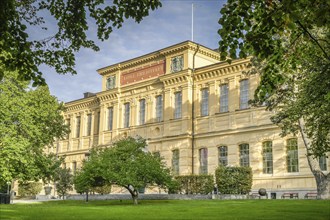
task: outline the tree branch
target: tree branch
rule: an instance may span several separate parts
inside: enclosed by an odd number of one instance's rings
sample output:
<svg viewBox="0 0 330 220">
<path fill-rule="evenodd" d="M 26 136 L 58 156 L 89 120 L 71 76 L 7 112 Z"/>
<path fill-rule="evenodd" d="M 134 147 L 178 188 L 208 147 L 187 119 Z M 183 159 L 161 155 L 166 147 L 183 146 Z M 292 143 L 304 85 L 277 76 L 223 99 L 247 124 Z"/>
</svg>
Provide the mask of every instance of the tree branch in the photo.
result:
<svg viewBox="0 0 330 220">
<path fill-rule="evenodd" d="M 315 42 L 325 55 L 328 60 L 330 60 L 330 58 L 327 54 L 325 50 L 323 48 L 319 43 L 312 35 L 302 24 L 298 19 L 297 21 L 296 21 L 299 26 L 308 34 L 311 39 Z"/>
</svg>

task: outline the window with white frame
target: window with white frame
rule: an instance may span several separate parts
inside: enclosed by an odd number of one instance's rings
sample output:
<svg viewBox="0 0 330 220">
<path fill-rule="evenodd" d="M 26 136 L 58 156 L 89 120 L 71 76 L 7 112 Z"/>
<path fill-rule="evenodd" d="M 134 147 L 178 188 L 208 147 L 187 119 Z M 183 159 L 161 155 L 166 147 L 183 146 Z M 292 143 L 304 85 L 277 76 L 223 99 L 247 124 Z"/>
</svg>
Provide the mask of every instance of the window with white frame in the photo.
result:
<svg viewBox="0 0 330 220">
<path fill-rule="evenodd" d="M 180 150 L 176 149 L 172 151 L 172 170 L 174 175 L 179 175 L 179 151 Z"/>
<path fill-rule="evenodd" d="M 240 81 L 240 109 L 245 109 L 249 107 L 248 103 L 249 99 L 249 80 L 247 79 L 245 79 Z"/>
<path fill-rule="evenodd" d="M 262 143 L 262 147 L 263 165 L 263 173 L 266 174 L 272 174 L 273 172 L 273 159 L 272 142 L 270 141 L 266 141 Z"/>
<path fill-rule="evenodd" d="M 156 107 L 155 112 L 156 110 L 156 121 L 159 122 L 163 120 L 163 96 L 161 95 L 157 96 L 156 97 Z"/>
<path fill-rule="evenodd" d="M 201 116 L 208 116 L 209 114 L 209 92 L 208 88 L 205 88 L 201 90 Z"/>
<path fill-rule="evenodd" d="M 130 124 L 130 103 L 125 103 L 124 106 L 124 128 L 128 128 Z"/>
<path fill-rule="evenodd" d="M 199 150 L 199 154 L 200 168 L 200 174 L 207 174 L 208 172 L 208 149 L 206 148 L 202 148 Z"/>
<path fill-rule="evenodd" d="M 87 125 L 86 129 L 87 127 L 86 134 L 88 136 L 90 136 L 91 135 L 92 125 L 91 126 L 92 122 L 92 114 L 88 114 L 87 117 Z"/>
<path fill-rule="evenodd" d="M 78 116 L 76 118 L 76 131 L 75 135 L 77 136 L 75 136 L 76 138 L 80 137 L 80 130 L 81 122 L 81 118 L 82 117 Z"/>
<path fill-rule="evenodd" d="M 100 130 L 100 112 L 97 112 L 97 114 L 96 118 L 97 116 L 96 120 L 97 118 L 96 123 L 97 121 L 96 128 L 96 134 L 98 134 Z"/>
<path fill-rule="evenodd" d="M 292 138 L 287 140 L 287 171 L 290 172 L 299 172 L 299 167 L 298 150 L 297 140 L 296 138 Z"/>
<path fill-rule="evenodd" d="M 220 85 L 220 112 L 228 112 L 228 102 L 229 88 L 228 84 L 222 84 L 224 85 Z"/>
<path fill-rule="evenodd" d="M 228 147 L 226 146 L 221 146 L 219 147 L 218 148 L 218 165 L 227 166 L 228 164 Z"/>
<path fill-rule="evenodd" d="M 113 130 L 113 107 L 109 107 L 108 110 L 108 130 L 111 131 Z"/>
<path fill-rule="evenodd" d="M 181 56 L 178 56 L 171 58 L 171 64 L 170 69 L 171 67 L 171 73 L 178 72 L 182 70 L 183 70 L 184 64 L 183 59 L 183 55 L 179 55 Z"/>
<path fill-rule="evenodd" d="M 109 76 L 106 81 L 106 89 L 109 90 L 115 88 L 116 84 L 116 77 L 114 74 L 113 76 Z"/>
<path fill-rule="evenodd" d="M 174 119 L 178 119 L 182 117 L 182 92 L 176 92 L 175 95 L 174 111 Z"/>
<path fill-rule="evenodd" d="M 141 125 L 145 124 L 145 111 L 146 103 L 145 99 L 141 99 L 139 102 L 139 125 Z"/>
<path fill-rule="evenodd" d="M 319 159 L 319 165 L 321 170 L 323 171 L 327 171 L 327 158 L 324 154 L 323 156 L 320 156 Z"/>
<path fill-rule="evenodd" d="M 245 143 L 239 145 L 239 152 L 240 166 L 244 167 L 248 167 L 250 166 L 249 157 L 249 144 Z"/>
</svg>

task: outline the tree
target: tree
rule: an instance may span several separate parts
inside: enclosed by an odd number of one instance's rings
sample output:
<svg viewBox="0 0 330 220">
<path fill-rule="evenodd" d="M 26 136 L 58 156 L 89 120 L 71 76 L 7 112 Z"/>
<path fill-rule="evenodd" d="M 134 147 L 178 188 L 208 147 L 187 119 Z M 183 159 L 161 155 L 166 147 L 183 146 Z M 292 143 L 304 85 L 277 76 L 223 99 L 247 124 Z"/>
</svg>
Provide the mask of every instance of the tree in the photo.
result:
<svg viewBox="0 0 330 220">
<path fill-rule="evenodd" d="M 83 183 L 82 185 L 84 190 L 89 189 L 94 184 L 98 183 L 102 185 L 106 184 L 111 185 L 115 185 L 126 188 L 128 190 L 132 197 L 134 204 L 138 204 L 138 190 L 141 188 L 147 187 L 151 185 L 156 185 L 161 188 L 165 188 L 171 184 L 172 178 L 169 170 L 162 161 L 160 157 L 145 151 L 146 146 L 146 141 L 140 138 L 136 139 L 130 137 L 118 141 L 108 148 L 100 148 L 92 150 L 89 160 L 84 161 L 82 168 L 77 177 Z"/>
<path fill-rule="evenodd" d="M 238 57 L 243 58 L 252 55 L 252 67 L 250 73 L 260 73 L 260 84 L 255 92 L 254 105 L 266 104 L 268 110 L 275 110 L 276 114 L 270 119 L 282 129 L 281 135 L 284 136 L 290 133 L 295 135 L 300 131 L 307 153 L 307 157 L 310 168 L 316 180 L 318 195 L 323 198 L 330 198 L 330 175 L 325 175 L 320 169 L 317 159 L 330 151 L 330 30 L 330 5 L 328 1 L 322 0 L 310 1 L 306 0 L 294 1 L 285 0 L 281 1 L 275 0 L 230 0 L 221 10 L 222 16 L 218 22 L 223 26 L 219 31 L 220 36 L 219 47 L 222 59 L 234 59 Z"/>
<path fill-rule="evenodd" d="M 34 85 L 44 85 L 45 81 L 38 67 L 41 63 L 55 68 L 56 72 L 60 74 L 70 73 L 75 74 L 75 53 L 82 48 L 89 48 L 95 51 L 100 50 L 96 43 L 87 37 L 87 33 L 90 23 L 94 21 L 97 26 L 97 38 L 103 41 L 108 39 L 110 34 L 114 28 L 120 28 L 123 24 L 125 19 L 131 18 L 138 22 L 148 15 L 150 11 L 162 6 L 159 0 L 145 0 L 141 1 L 123 0 L 113 0 L 112 2 L 101 0 L 41 0 L 18 1 L 16 0 L 2 0 L 0 3 L 0 51 L 6 51 L 10 56 L 0 56 L 0 64 L 4 64 L 6 70 L 18 72 L 20 79 L 28 80 L 32 80 Z M 30 28 L 39 28 L 41 33 L 47 29 L 43 15 L 55 18 L 57 30 L 52 27 L 51 35 L 43 39 L 30 39 L 29 32 Z M 0 72 L 0 81 L 5 73 Z"/>
<path fill-rule="evenodd" d="M 53 175 L 55 169 L 60 165 L 61 161 L 56 159 L 55 154 L 48 154 L 45 151 L 45 146 L 50 146 L 56 138 L 60 138 L 66 135 L 69 130 L 65 124 L 61 113 L 64 109 L 62 104 L 58 103 L 57 99 L 50 95 L 48 88 L 45 86 L 41 86 L 34 89 L 30 89 L 28 81 L 21 81 L 17 80 L 18 73 L 5 71 L 5 76 L 0 82 L 0 171 L 0 185 L 9 181 L 17 180 L 24 182 L 31 180 L 48 179 Z M 4 72 L 3 65 L 0 65 L 0 72 Z"/>
<path fill-rule="evenodd" d="M 57 170 L 55 178 L 56 184 L 56 190 L 59 196 L 63 198 L 64 201 L 64 199 L 68 192 L 68 191 L 73 190 L 73 176 L 71 173 L 70 169 L 62 168 L 61 168 Z"/>
</svg>

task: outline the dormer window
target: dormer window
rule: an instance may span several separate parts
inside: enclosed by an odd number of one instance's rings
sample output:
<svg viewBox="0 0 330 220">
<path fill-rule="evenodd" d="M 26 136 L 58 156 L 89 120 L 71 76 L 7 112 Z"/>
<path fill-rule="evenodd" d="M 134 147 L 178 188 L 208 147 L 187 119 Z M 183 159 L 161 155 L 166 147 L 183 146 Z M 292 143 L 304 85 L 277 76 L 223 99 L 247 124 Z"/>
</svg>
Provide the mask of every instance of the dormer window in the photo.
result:
<svg viewBox="0 0 330 220">
<path fill-rule="evenodd" d="M 184 64 L 183 59 L 183 55 L 179 55 L 181 56 L 178 56 L 171 58 L 171 73 L 177 72 L 183 70 Z"/>
<path fill-rule="evenodd" d="M 114 89 L 116 85 L 116 77 L 114 74 L 113 76 L 109 76 L 107 79 L 106 84 L 106 88 L 107 90 Z"/>
</svg>

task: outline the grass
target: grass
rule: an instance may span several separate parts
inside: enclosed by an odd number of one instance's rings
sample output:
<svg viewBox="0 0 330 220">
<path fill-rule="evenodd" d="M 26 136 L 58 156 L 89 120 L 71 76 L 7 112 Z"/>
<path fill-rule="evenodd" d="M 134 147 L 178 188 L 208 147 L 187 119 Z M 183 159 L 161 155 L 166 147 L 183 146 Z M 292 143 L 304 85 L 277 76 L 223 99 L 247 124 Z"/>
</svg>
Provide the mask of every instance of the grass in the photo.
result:
<svg viewBox="0 0 330 220">
<path fill-rule="evenodd" d="M 322 200 L 205 200 L 201 201 L 193 200 L 160 200 L 156 201 L 146 200 L 141 200 L 137 206 L 134 206 L 131 201 L 91 201 L 87 203 L 83 201 L 54 201 L 38 203 L 22 204 L 0 205 L 0 219 L 3 220 L 64 220 L 91 220 L 89 219 L 101 220 L 105 219 L 109 220 L 132 219 L 136 220 L 141 219 L 145 220 L 152 219 L 162 219 L 166 220 L 175 219 L 196 219 L 200 220 L 223 219 L 243 220 L 246 219 L 261 219 L 270 220 L 287 219 L 291 220 L 298 219 L 315 220 L 319 219 L 330 220 L 330 201 Z"/>
</svg>

